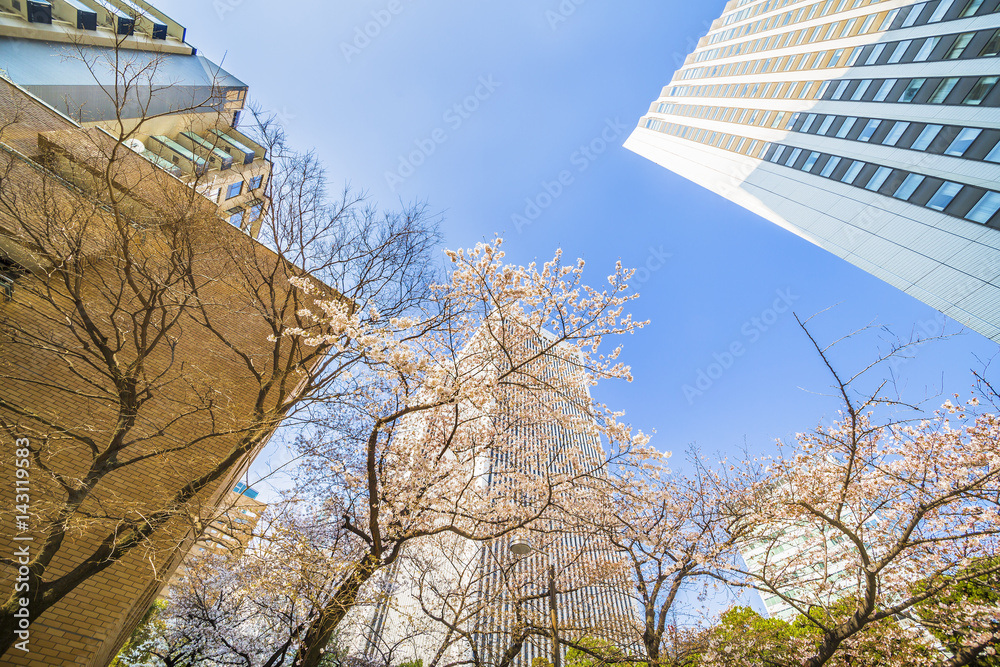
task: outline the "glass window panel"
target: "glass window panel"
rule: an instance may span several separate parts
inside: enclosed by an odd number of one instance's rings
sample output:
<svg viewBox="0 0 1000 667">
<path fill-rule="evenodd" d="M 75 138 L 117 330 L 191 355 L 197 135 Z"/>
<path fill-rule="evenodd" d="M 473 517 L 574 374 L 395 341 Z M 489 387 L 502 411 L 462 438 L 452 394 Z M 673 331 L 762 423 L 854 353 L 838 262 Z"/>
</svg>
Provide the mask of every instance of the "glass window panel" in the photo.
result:
<svg viewBox="0 0 1000 667">
<path fill-rule="evenodd" d="M 877 191 L 886 181 L 893 169 L 883 166 L 878 168 L 875 173 L 866 185 L 865 188 L 872 191 Z"/>
<path fill-rule="evenodd" d="M 869 78 L 861 82 L 858 87 L 852 95 L 850 99 L 856 101 L 861 99 L 870 86 L 872 82 Z"/>
<path fill-rule="evenodd" d="M 927 103 L 938 104 L 943 103 L 957 84 L 959 80 L 957 77 L 951 77 L 943 80 L 939 83 L 930 97 Z"/>
<path fill-rule="evenodd" d="M 939 188 L 927 203 L 927 207 L 940 211 L 944 210 L 961 190 L 963 186 L 958 183 L 946 181 Z"/>
<path fill-rule="evenodd" d="M 1000 54 L 1000 30 L 996 30 L 990 38 L 979 54 L 982 57 L 995 56 Z"/>
<path fill-rule="evenodd" d="M 885 44 L 877 44 L 867 58 L 864 65 L 870 65 L 874 64 L 881 54 L 885 48 Z"/>
<path fill-rule="evenodd" d="M 1000 140 L 997 143 L 987 156 L 984 159 L 988 161 L 1000 163 Z"/>
<path fill-rule="evenodd" d="M 882 84 L 874 97 L 874 101 L 884 101 L 895 84 L 897 79 L 886 79 Z"/>
<path fill-rule="evenodd" d="M 909 27 L 915 24 L 917 19 L 921 13 L 926 3 L 922 3 L 911 7 L 907 16 L 902 25 L 903 28 Z"/>
<path fill-rule="evenodd" d="M 854 181 L 858 174 L 864 167 L 866 163 L 862 161 L 855 160 L 847 170 L 841 180 L 842 182 L 850 184 Z"/>
<path fill-rule="evenodd" d="M 771 161 L 777 163 L 780 159 L 785 150 L 785 146 L 779 146 L 775 152 L 772 156 Z"/>
<path fill-rule="evenodd" d="M 839 82 L 831 99 L 835 100 L 839 100 L 843 95 L 847 87 L 851 81 L 846 80 Z"/>
<path fill-rule="evenodd" d="M 940 22 L 944 16 L 953 4 L 954 0 L 941 0 L 929 19 L 928 23 Z"/>
<path fill-rule="evenodd" d="M 867 142 L 878 128 L 882 121 L 877 119 L 873 119 L 868 121 L 858 138 L 859 141 Z"/>
<path fill-rule="evenodd" d="M 963 33 L 957 37 L 954 43 L 945 56 L 945 59 L 955 59 L 961 57 L 969 43 L 975 35 L 975 32 L 970 32 L 968 33 Z"/>
<path fill-rule="evenodd" d="M 848 117 L 844 122 L 835 135 L 839 138 L 844 138 L 850 131 L 853 127 L 856 122 L 857 122 L 857 118 L 853 117 Z"/>
<path fill-rule="evenodd" d="M 898 121 L 893 126 L 882 142 L 882 145 L 895 146 L 899 139 L 909 126 L 910 122 Z"/>
<path fill-rule="evenodd" d="M 974 15 L 979 8 L 982 4 L 984 0 L 969 0 L 969 1 L 961 13 L 960 18 L 968 17 Z"/>
<path fill-rule="evenodd" d="M 936 137 L 941 130 L 943 126 L 939 125 L 927 125 L 911 146 L 912 150 L 925 150 Z"/>
<path fill-rule="evenodd" d="M 826 135 L 836 116 L 828 115 L 823 122 L 817 132 L 817 134 L 822 135 Z"/>
<path fill-rule="evenodd" d="M 930 56 L 934 49 L 940 41 L 940 37 L 932 37 L 924 40 L 924 41 L 920 49 L 914 58 L 914 62 L 926 61 Z"/>
<path fill-rule="evenodd" d="M 808 132 L 814 123 L 817 117 L 817 115 L 813 113 L 809 113 L 800 131 L 803 132 Z"/>
<path fill-rule="evenodd" d="M 829 159 L 825 165 L 821 172 L 821 176 L 825 177 L 829 177 L 832 172 L 833 172 L 840 162 L 842 158 L 834 156 Z"/>
<path fill-rule="evenodd" d="M 894 49 L 887 62 L 893 64 L 900 62 L 905 52 L 911 44 L 911 40 L 905 40 L 898 43 L 895 49 Z"/>
<path fill-rule="evenodd" d="M 925 178 L 923 175 L 917 174 L 909 174 L 900 185 L 893 195 L 893 197 L 904 200 L 908 200 Z"/>
<path fill-rule="evenodd" d="M 802 152 L 802 149 L 796 148 L 790 154 L 785 162 L 785 166 L 793 166 L 795 161 L 796 161 Z"/>
<path fill-rule="evenodd" d="M 986 76 L 979 79 L 967 96 L 963 101 L 963 104 L 970 105 L 979 105 L 989 94 L 1000 77 L 994 76 Z"/>
<path fill-rule="evenodd" d="M 922 78 L 918 78 L 910 81 L 906 88 L 900 96 L 898 101 L 906 103 L 913 100 L 927 79 Z"/>
<path fill-rule="evenodd" d="M 987 223 L 1000 208 L 1000 193 L 990 191 L 986 193 L 980 200 L 966 215 L 965 218 L 975 222 L 983 223 Z"/>
<path fill-rule="evenodd" d="M 981 133 L 981 129 L 975 128 L 963 128 L 953 141 L 949 147 L 945 150 L 945 154 L 955 156 L 962 156 L 966 152 L 973 142 Z"/>
<path fill-rule="evenodd" d="M 813 167 L 816 163 L 821 153 L 815 151 L 810 153 L 803 165 L 801 169 L 802 171 L 809 172 Z"/>
</svg>

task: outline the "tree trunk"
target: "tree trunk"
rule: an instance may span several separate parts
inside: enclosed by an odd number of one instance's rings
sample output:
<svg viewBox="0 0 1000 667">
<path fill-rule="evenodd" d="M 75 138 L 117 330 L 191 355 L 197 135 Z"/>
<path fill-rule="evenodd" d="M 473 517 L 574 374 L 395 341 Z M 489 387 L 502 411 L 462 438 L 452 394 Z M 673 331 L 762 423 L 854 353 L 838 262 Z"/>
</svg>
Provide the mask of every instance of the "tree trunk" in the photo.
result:
<svg viewBox="0 0 1000 667">
<path fill-rule="evenodd" d="M 356 602 L 361 586 L 368 581 L 380 567 L 380 560 L 368 553 L 360 562 L 356 563 L 352 572 L 340 586 L 332 599 L 321 611 L 318 618 L 309 627 L 298 650 L 293 664 L 297 667 L 318 667 L 333 633 L 346 615 Z"/>
</svg>

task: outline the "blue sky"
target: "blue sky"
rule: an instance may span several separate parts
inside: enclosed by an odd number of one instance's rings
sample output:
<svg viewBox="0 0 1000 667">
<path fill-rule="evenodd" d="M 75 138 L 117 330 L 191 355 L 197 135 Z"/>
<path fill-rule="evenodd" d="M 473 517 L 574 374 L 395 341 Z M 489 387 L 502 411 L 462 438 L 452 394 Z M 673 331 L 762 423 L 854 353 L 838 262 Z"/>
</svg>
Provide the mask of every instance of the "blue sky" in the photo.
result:
<svg viewBox="0 0 1000 667">
<path fill-rule="evenodd" d="M 837 409 L 822 364 L 797 326 L 781 299 L 803 317 L 836 306 L 817 321 L 816 333 L 827 342 L 874 321 L 901 336 L 939 330 L 946 320 L 936 311 L 819 248 L 621 148 L 621 143 L 723 6 L 724 2 L 598 2 L 594 0 L 481 0 L 418 2 L 411 0 L 310 0 L 278 4 L 252 0 L 157 0 L 157 6 L 188 28 L 188 41 L 251 86 L 251 98 L 280 114 L 295 147 L 315 150 L 328 166 L 332 184 L 349 181 L 386 206 L 421 199 L 443 214 L 446 246 L 462 248 L 501 232 L 511 261 L 549 258 L 556 247 L 587 260 L 592 283 L 602 281 L 616 261 L 649 268 L 635 312 L 652 324 L 626 343 L 626 358 L 633 366 L 634 384 L 599 388 L 600 398 L 625 409 L 635 426 L 657 430 L 656 446 L 679 453 L 691 442 L 710 452 L 767 451 L 774 440 L 812 427 Z M 997 353 L 997 346 L 978 334 L 970 333 L 920 348 L 915 359 L 897 368 L 904 398 L 914 401 L 950 392 L 966 393 L 971 385 L 970 369 Z M 888 337 L 874 335 L 838 351 L 837 359 L 848 372 L 868 362 Z M 710 371 L 718 377 L 702 379 L 702 394 L 684 390 Z M 743 354 L 730 360 L 725 356 L 735 343 Z"/>
</svg>

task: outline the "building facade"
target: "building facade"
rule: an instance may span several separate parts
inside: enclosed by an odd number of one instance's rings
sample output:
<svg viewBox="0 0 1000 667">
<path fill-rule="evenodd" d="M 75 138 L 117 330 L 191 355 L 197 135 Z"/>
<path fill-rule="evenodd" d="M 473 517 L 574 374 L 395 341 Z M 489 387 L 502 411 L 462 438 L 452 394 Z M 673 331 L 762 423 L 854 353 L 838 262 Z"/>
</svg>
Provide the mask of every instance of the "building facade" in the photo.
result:
<svg viewBox="0 0 1000 667">
<path fill-rule="evenodd" d="M 1000 341 L 1000 115 L 1000 7 L 997 0 L 731 0 L 625 142 L 625 147 L 744 207 L 865 270 L 995 341 Z"/>
<path fill-rule="evenodd" d="M 194 121 L 201 123 L 197 136 L 219 141 L 202 153 L 190 135 L 189 165 L 210 154 L 270 173 L 262 151 L 232 127 L 236 111 L 223 96 L 220 107 L 180 106 L 153 121 L 162 129 L 145 128 L 143 116 L 123 113 L 124 128 L 114 120 L 73 115 L 43 88 L 33 87 L 30 64 L 0 58 L 0 66 L 9 68 L 0 79 L 0 353 L 0 504 L 7 509 L 0 545 L 5 560 L 26 545 L 34 558 L 53 517 L 65 510 L 65 532 L 42 576 L 47 584 L 78 572 L 100 554 L 109 534 L 166 511 L 169 519 L 133 550 L 98 561 L 102 569 L 75 583 L 58 601 L 30 618 L 26 645 L 0 654 L 2 665 L 50 666 L 108 665 L 197 538 L 199 510 L 216 511 L 259 451 L 238 448 L 261 401 L 260 385 L 247 371 L 247 362 L 266 370 L 274 348 L 267 340 L 272 329 L 252 306 L 254 296 L 275 286 L 252 283 L 254 266 L 263 282 L 273 277 L 281 298 L 288 293 L 287 278 L 303 274 L 254 239 L 244 208 L 237 226 L 223 204 L 203 195 L 204 176 L 214 170 L 184 167 L 183 160 L 151 155 L 151 140 L 172 123 L 191 134 Z M 159 275 L 169 276 L 178 256 L 198 286 L 201 316 L 212 328 L 187 320 L 179 327 L 157 318 L 144 331 L 162 330 L 170 338 L 165 346 L 145 346 L 127 335 L 116 342 L 122 360 L 142 349 L 149 374 L 137 380 L 147 391 L 126 443 L 110 443 L 116 428 L 115 384 L 87 359 L 94 347 L 76 337 L 85 329 L 72 313 L 84 311 L 97 330 L 136 333 L 145 325 L 128 318 L 139 312 L 177 313 L 185 292 L 160 292 L 151 308 L 122 285 L 123 262 L 129 262 L 134 280 L 156 293 Z M 140 58 L 153 54 L 186 59 L 197 58 L 170 22 L 167 37 L 123 35 L 105 28 L 48 23 L 45 12 L 25 17 L 14 12 L 23 2 L 0 3 L 0 52 L 23 49 L 58 62 L 65 47 L 90 56 L 109 48 L 124 49 Z M 25 437 L 35 449 L 30 469 L 30 504 L 14 524 L 15 478 L 13 438 Z M 183 508 L 171 507 L 180 489 L 230 460 Z M 20 572 L 6 564 L 0 567 L 0 589 L 9 595 Z M 94 471 L 104 476 L 75 506 L 72 497 Z M 115 448 L 107 468 L 93 468 L 105 446 Z M 95 85 L 69 65 L 64 72 L 83 87 Z M 281 416 L 258 425 L 263 443 Z M 58 281 L 67 262 L 76 278 L 69 287 Z M 216 526 L 207 526 L 216 544 L 230 543 Z M 61 9 L 75 3 L 59 2 L 27 4 Z M 245 492 L 237 504 L 257 513 Z M 276 407 L 269 397 L 263 407 L 268 414 Z M 138 0 L 148 17 L 156 12 Z M 226 535 L 240 542 L 234 526 Z M 137 8 L 131 18 L 142 25 Z M 127 142 L 138 137 L 142 147 Z"/>
<path fill-rule="evenodd" d="M 237 129 L 249 86 L 186 44 L 186 29 L 143 0 L 0 0 L 0 74 L 83 127 L 98 127 L 125 138 L 132 149 L 184 181 L 217 206 L 221 217 L 256 237 L 267 202 L 264 194 L 271 168 L 264 147 Z"/>
<path fill-rule="evenodd" d="M 552 661 L 551 585 L 555 585 L 556 626 L 561 639 L 592 641 L 628 650 L 636 648 L 637 606 L 629 593 L 631 582 L 615 565 L 623 562 L 621 555 L 591 539 L 579 529 L 552 516 L 519 534 L 479 543 L 447 535 L 412 544 L 377 586 L 385 593 L 383 599 L 354 621 L 361 639 L 353 641 L 353 649 L 375 664 L 393 664 L 421 658 L 428 665 L 440 650 L 451 661 L 471 661 L 485 665 L 502 665 L 505 654 L 514 654 L 513 666 L 528 667 L 538 659 Z M 545 352 L 529 364 L 526 375 L 547 379 L 554 392 L 527 392 L 514 382 L 493 416 L 497 438 L 508 440 L 477 462 L 475 475 L 496 494 L 518 487 L 518 479 L 549 474 L 570 476 L 603 468 L 604 454 L 597 431 L 584 426 L 591 420 L 579 407 L 589 403 L 589 390 L 569 349 L 558 348 L 560 354 Z M 525 351 L 545 348 L 544 333 L 522 339 Z M 531 406 L 541 403 L 549 407 L 535 411 Z"/>
</svg>

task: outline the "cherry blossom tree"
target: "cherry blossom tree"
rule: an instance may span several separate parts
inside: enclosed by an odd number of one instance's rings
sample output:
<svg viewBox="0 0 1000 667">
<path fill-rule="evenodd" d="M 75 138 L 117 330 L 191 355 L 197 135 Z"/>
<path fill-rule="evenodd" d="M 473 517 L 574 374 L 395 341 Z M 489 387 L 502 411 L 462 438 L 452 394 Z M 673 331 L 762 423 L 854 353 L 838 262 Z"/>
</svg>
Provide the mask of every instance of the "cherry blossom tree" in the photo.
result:
<svg viewBox="0 0 1000 667">
<path fill-rule="evenodd" d="M 744 538 L 738 542 L 748 561 L 729 581 L 753 588 L 799 615 L 817 631 L 795 639 L 790 658 L 770 664 L 806 665 L 851 664 L 892 619 L 892 629 L 927 649 L 886 655 L 884 665 L 942 664 L 951 667 L 969 664 L 980 652 L 991 652 L 1000 639 L 995 624 L 1000 609 L 994 600 L 972 605 L 949 594 L 965 582 L 994 576 L 1000 569 L 996 556 L 1000 541 L 1000 417 L 978 411 L 979 399 L 975 396 L 962 403 L 955 396 L 931 415 L 914 420 L 898 418 L 899 402 L 883 396 L 884 382 L 868 394 L 855 390 L 865 372 L 846 377 L 833 367 L 829 347 L 822 346 L 800 320 L 804 331 L 832 376 L 834 389 L 843 403 L 838 420 L 780 445 L 779 455 L 763 462 L 746 462 L 732 481 L 738 503 L 731 510 Z M 920 609 L 934 608 L 936 622 L 949 625 L 948 634 L 961 631 L 962 643 L 950 657 L 922 625 Z M 715 664 L 762 664 L 735 659 L 731 652 Z"/>
<path fill-rule="evenodd" d="M 515 266 L 504 262 L 501 238 L 469 250 L 449 253 L 451 264 L 448 280 L 434 287 L 428 307 L 404 317 L 381 318 L 374 312 L 359 313 L 337 299 L 303 315 L 319 323 L 329 332 L 321 337 L 294 331 L 306 344 L 358 350 L 367 371 L 351 378 L 360 401 L 333 404 L 325 427 L 314 432 L 326 445 L 309 440 L 312 474 L 306 486 L 344 499 L 343 528 L 364 544 L 364 554 L 350 566 L 333 596 L 304 634 L 295 662 L 306 667 L 318 665 L 326 645 L 372 575 L 395 562 L 409 542 L 445 533 L 483 543 L 529 526 L 564 522 L 588 512 L 601 496 L 610 465 L 628 465 L 645 457 L 647 437 L 620 421 L 622 414 L 593 399 L 588 389 L 600 380 L 631 379 L 629 368 L 618 361 L 622 347 L 604 350 L 604 338 L 629 334 L 643 325 L 624 312 L 628 301 L 636 297 L 626 283 L 633 273 L 618 265 L 603 289 L 583 284 L 583 261 L 563 266 L 560 253 L 542 265 Z M 567 438 L 601 438 L 602 449 L 566 446 Z M 309 297 L 317 295 L 308 279 L 296 282 Z"/>
<path fill-rule="evenodd" d="M 690 642 L 691 618 L 680 627 L 678 616 L 686 615 L 687 599 L 701 588 L 717 584 L 737 554 L 736 545 L 747 529 L 728 512 L 734 501 L 732 492 L 718 472 L 712 470 L 695 450 L 689 457 L 693 473 L 689 477 L 666 470 L 665 460 L 649 462 L 647 468 L 634 475 L 626 470 L 615 482 L 614 511 L 604 516 L 603 527 L 608 540 L 627 560 L 642 616 L 637 638 L 644 650 L 642 661 L 651 666 L 683 664 L 699 644 Z"/>
</svg>

